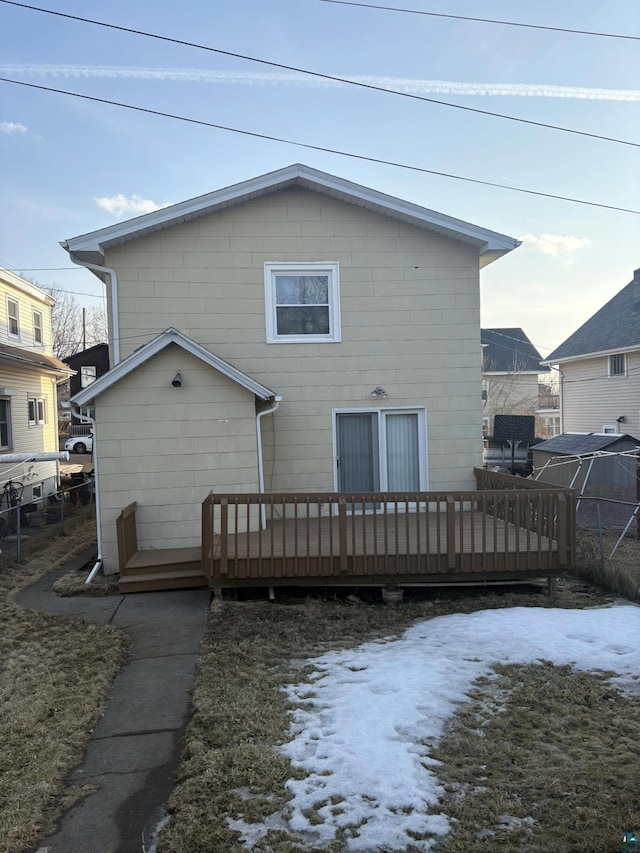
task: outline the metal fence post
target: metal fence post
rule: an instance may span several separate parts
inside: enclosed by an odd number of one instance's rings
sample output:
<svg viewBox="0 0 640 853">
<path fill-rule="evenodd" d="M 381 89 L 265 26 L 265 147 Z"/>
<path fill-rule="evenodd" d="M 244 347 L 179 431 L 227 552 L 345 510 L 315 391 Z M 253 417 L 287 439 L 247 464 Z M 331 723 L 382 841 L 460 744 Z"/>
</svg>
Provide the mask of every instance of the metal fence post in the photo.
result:
<svg viewBox="0 0 640 853">
<path fill-rule="evenodd" d="M 598 535 L 600 555 L 601 564 L 601 568 L 605 569 L 604 568 L 605 563 L 604 546 L 602 526 L 601 519 L 600 506 L 600 502 L 598 498 L 596 498 L 596 508 L 598 527 Z"/>
<path fill-rule="evenodd" d="M 61 490 L 60 497 L 61 495 L 61 503 L 60 501 L 61 509 L 60 514 L 61 532 L 62 537 L 65 535 L 64 528 L 65 521 L 64 512 L 64 505 L 65 499 L 64 501 L 65 495 L 64 490 Z"/>
<path fill-rule="evenodd" d="M 18 498 L 16 504 L 15 508 L 16 516 L 16 560 L 19 564 L 21 561 L 21 498 Z"/>
</svg>

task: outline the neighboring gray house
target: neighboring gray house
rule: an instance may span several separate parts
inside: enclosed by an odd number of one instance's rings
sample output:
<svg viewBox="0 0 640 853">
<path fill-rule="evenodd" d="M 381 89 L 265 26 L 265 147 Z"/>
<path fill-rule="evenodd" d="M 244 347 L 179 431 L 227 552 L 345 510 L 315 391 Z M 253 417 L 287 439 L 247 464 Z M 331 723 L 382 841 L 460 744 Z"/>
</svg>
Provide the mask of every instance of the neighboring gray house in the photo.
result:
<svg viewBox="0 0 640 853">
<path fill-rule="evenodd" d="M 640 269 L 635 271 L 633 280 L 625 287 L 544 360 L 544 365 L 557 365 L 560 372 L 561 415 L 563 432 L 588 432 L 614 434 L 631 431 L 640 435 Z"/>
<path fill-rule="evenodd" d="M 539 374 L 551 373 L 549 367 L 540 365 L 542 357 L 521 328 L 492 328 L 481 329 L 482 365 L 483 435 L 492 435 L 495 414 L 515 415 L 534 415 L 539 406 Z"/>
</svg>

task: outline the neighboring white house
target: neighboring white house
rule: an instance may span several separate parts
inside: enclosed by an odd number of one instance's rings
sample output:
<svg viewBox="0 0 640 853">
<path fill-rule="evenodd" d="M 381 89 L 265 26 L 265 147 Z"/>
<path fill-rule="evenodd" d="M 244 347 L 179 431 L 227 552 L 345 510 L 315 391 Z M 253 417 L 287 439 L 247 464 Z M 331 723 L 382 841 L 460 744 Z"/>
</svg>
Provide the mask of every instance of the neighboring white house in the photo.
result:
<svg viewBox="0 0 640 853">
<path fill-rule="evenodd" d="M 544 360 L 544 365 L 558 365 L 560 375 L 560 393 L 562 432 L 623 433 L 640 434 L 640 269 L 635 271 L 633 280 L 627 285 Z"/>
<path fill-rule="evenodd" d="M 0 456 L 8 454 L 58 452 L 58 433 L 56 385 L 69 377 L 71 370 L 52 355 L 51 313 L 54 302 L 52 297 L 26 280 L 4 268 L 0 268 Z M 56 491 L 57 485 L 56 462 L 27 462 L 16 466 L 12 464 L 0 464 L 0 509 L 5 510 L 9 499 L 7 483 L 11 481 L 22 495 L 23 503 Z"/>
<path fill-rule="evenodd" d="M 482 465 L 479 269 L 520 245 L 516 240 L 310 168 L 295 165 L 62 243 L 75 262 L 88 264 L 108 285 L 111 371 L 74 396 L 75 406 L 94 406 L 104 570 L 117 571 L 115 516 L 130 502 L 137 501 L 138 546 L 143 549 L 189 547 L 200 543 L 200 505 L 209 492 L 389 491 L 474 488 L 473 467 Z"/>
</svg>

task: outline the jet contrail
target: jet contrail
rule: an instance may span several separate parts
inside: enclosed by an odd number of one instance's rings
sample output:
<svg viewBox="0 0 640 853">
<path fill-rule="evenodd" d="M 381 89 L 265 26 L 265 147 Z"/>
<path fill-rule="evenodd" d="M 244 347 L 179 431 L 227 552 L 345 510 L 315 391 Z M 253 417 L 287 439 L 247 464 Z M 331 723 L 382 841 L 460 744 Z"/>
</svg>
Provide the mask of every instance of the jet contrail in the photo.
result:
<svg viewBox="0 0 640 853">
<path fill-rule="evenodd" d="M 10 76 L 23 76 L 53 78 L 98 78 L 150 80 L 254 86 L 299 86 L 319 88 L 344 88 L 347 84 L 313 77 L 298 73 L 250 71 L 222 71 L 193 68 L 161 68 L 129 66 L 97 66 L 31 64 L 0 66 L 0 74 Z M 373 76 L 348 76 L 349 80 L 417 95 L 440 94 L 479 97 L 498 96 L 556 98 L 587 100 L 640 102 L 640 90 L 566 86 L 530 83 L 517 83 L 513 84 L 466 82 Z"/>
</svg>

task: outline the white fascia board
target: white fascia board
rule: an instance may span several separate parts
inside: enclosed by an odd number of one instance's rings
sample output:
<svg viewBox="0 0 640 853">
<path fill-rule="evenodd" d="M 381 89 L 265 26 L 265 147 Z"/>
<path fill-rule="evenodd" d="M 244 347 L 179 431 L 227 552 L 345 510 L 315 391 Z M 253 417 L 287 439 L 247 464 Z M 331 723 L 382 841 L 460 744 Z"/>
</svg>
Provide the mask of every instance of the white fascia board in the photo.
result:
<svg viewBox="0 0 640 853">
<path fill-rule="evenodd" d="M 558 358 L 550 360 L 548 359 L 539 362 L 544 365 L 561 365 L 569 362 L 596 358 L 603 357 L 607 357 L 611 355 L 627 353 L 640 352 L 640 343 L 636 345 L 607 350 L 602 350 L 583 354 L 568 356 L 558 359 Z"/>
<path fill-rule="evenodd" d="M 55 305 L 55 299 L 44 290 L 3 267 L 0 267 L 0 279 L 5 284 L 11 286 L 25 294 L 49 307 Z"/>
<path fill-rule="evenodd" d="M 379 212 L 473 245 L 484 259 L 484 265 L 521 245 L 519 240 L 477 226 L 300 164 L 295 164 L 284 168 L 117 224 L 64 241 L 60 244 L 69 252 L 79 257 L 96 252 L 104 258 L 104 249 L 231 205 L 238 204 L 291 185 L 299 185 Z"/>
<path fill-rule="evenodd" d="M 79 406 L 86 405 L 143 364 L 170 344 L 174 343 L 235 382 L 264 401 L 274 398 L 275 393 L 232 365 L 212 353 L 176 329 L 169 328 L 141 347 L 94 382 L 76 394 L 71 400 Z"/>
</svg>

